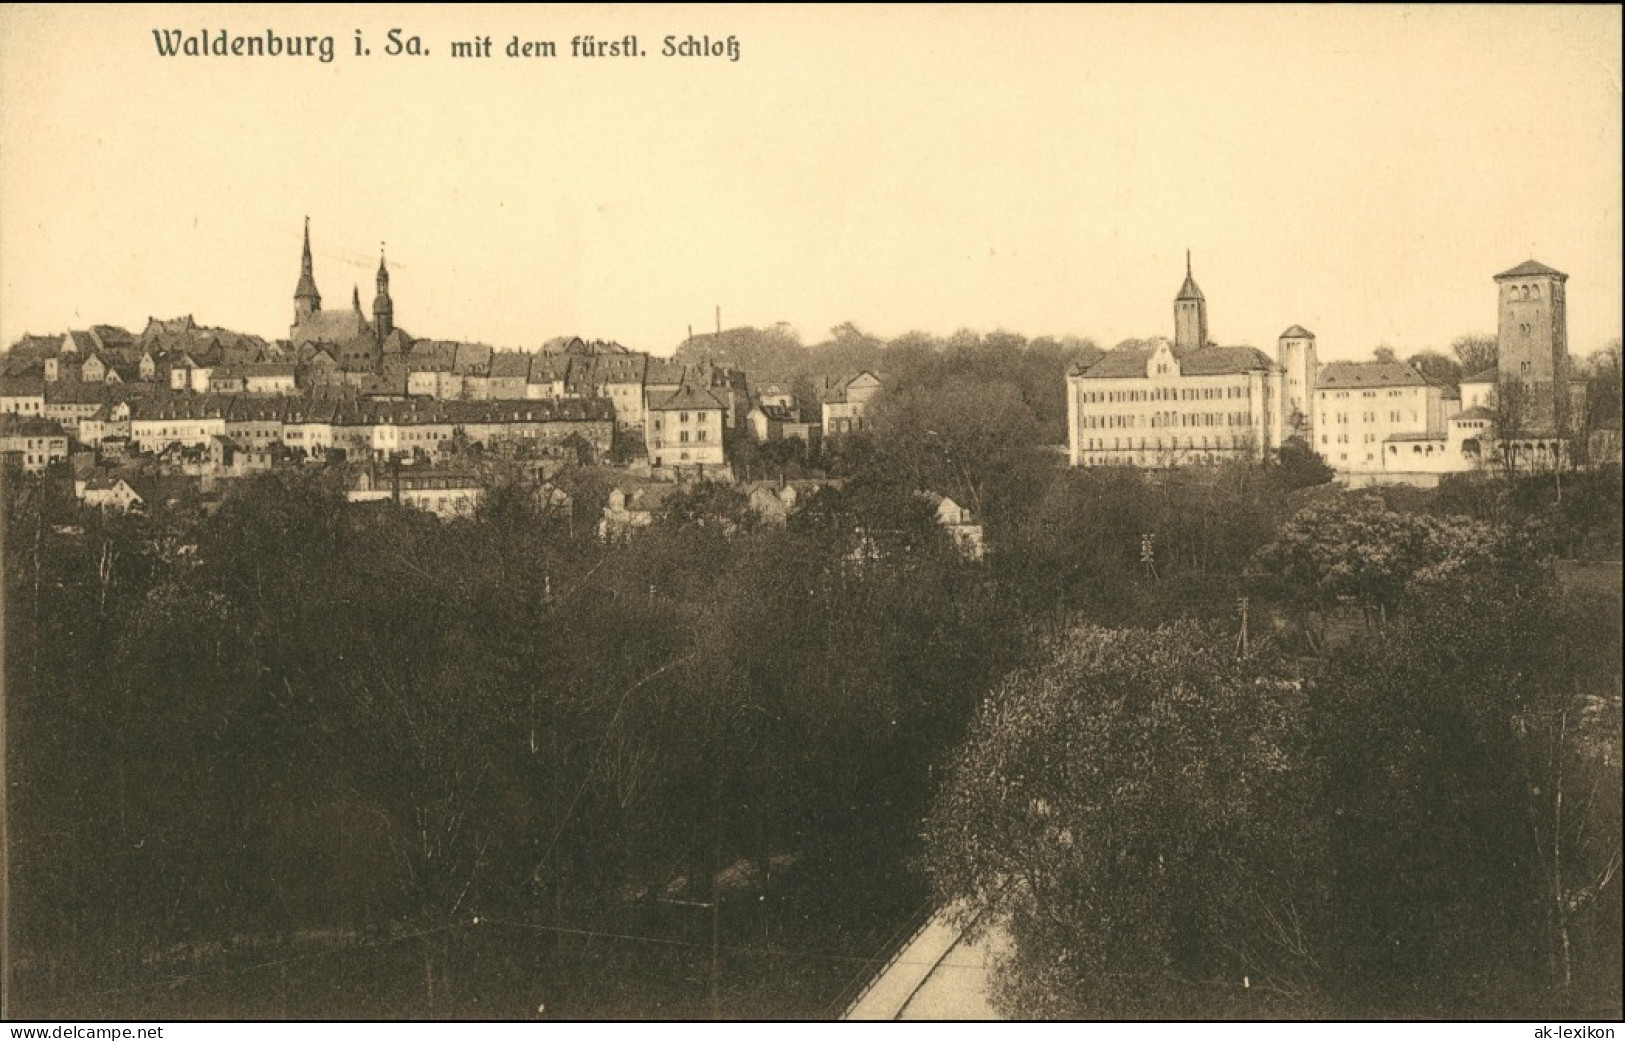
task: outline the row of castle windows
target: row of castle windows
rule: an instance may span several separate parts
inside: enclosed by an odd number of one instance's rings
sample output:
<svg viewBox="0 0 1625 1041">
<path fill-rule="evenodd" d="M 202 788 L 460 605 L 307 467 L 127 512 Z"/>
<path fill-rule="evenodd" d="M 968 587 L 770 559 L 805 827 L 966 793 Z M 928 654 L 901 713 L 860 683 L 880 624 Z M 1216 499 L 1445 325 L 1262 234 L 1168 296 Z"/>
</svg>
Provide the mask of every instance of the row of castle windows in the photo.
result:
<svg viewBox="0 0 1625 1041">
<path fill-rule="evenodd" d="M 1104 416 L 1088 415 L 1082 417 L 1081 426 L 1088 429 L 1138 427 L 1147 425 L 1154 427 L 1250 426 L 1250 416 L 1244 412 L 1222 413 L 1186 413 L 1171 412 L 1152 413 L 1149 417 L 1137 415 Z"/>
<path fill-rule="evenodd" d="M 1361 413 L 1361 421 L 1367 423 L 1377 422 L 1378 413 L 1372 412 Z M 1401 422 L 1402 416 L 1401 411 L 1389 411 L 1388 416 L 1388 422 L 1395 423 Z M 1332 415 L 1336 423 L 1341 424 L 1349 422 L 1348 413 L 1336 413 Z M 1328 413 L 1322 412 L 1320 416 L 1321 425 L 1327 424 Z M 1411 412 L 1412 422 L 1419 422 L 1419 412 Z"/>
<path fill-rule="evenodd" d="M 1150 390 L 1115 391 L 1084 391 L 1080 400 L 1085 403 L 1116 403 L 1173 400 L 1189 401 L 1204 400 L 1240 399 L 1251 398 L 1250 387 L 1231 386 L 1206 388 L 1162 388 Z"/>
<path fill-rule="evenodd" d="M 1136 450 L 1135 438 L 1113 438 L 1109 447 L 1104 439 L 1086 439 L 1086 450 Z M 1225 448 L 1238 449 L 1244 447 L 1244 438 L 1232 434 L 1226 447 L 1224 437 L 1200 437 L 1200 449 Z M 1150 450 L 1159 451 L 1164 449 L 1163 438 L 1138 438 L 1138 451 Z M 1197 450 L 1197 437 L 1192 436 L 1185 439 L 1184 449 Z M 1168 450 L 1178 450 L 1182 447 L 1178 437 L 1169 438 Z"/>
<path fill-rule="evenodd" d="M 1346 399 L 1350 397 L 1351 391 L 1341 391 L 1331 392 L 1321 391 L 1322 395 L 1330 393 L 1332 397 L 1339 399 Z M 1389 398 L 1400 397 L 1405 393 L 1405 389 L 1389 389 L 1386 393 Z M 1375 398 L 1380 396 L 1377 390 L 1364 390 L 1360 392 L 1362 398 Z"/>
<path fill-rule="evenodd" d="M 1155 461 L 1142 453 L 1137 455 L 1129 454 L 1122 458 L 1106 458 L 1102 459 L 1086 458 L 1081 461 L 1087 466 L 1108 465 L 1124 465 L 1133 464 L 1143 466 L 1148 465 Z M 1183 461 L 1211 464 L 1221 461 L 1222 457 L 1213 452 L 1204 452 L 1195 458 Z"/>
<path fill-rule="evenodd" d="M 1509 287 L 1509 297 L 1517 299 L 1541 299 L 1540 287 L 1536 285 L 1516 285 Z"/>
</svg>

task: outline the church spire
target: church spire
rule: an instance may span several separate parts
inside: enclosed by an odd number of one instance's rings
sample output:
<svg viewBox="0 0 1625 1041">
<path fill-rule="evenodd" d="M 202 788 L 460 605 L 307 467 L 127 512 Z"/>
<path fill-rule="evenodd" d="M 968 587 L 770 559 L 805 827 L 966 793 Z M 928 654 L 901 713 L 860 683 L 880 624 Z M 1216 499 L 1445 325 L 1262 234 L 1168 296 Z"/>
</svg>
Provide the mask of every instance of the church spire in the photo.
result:
<svg viewBox="0 0 1625 1041">
<path fill-rule="evenodd" d="M 1188 248 L 1186 252 L 1187 270 L 1186 278 L 1175 300 L 1201 300 L 1205 299 L 1201 291 L 1195 282 L 1192 274 L 1191 253 Z"/>
<path fill-rule="evenodd" d="M 393 329 L 393 307 L 389 292 L 389 277 L 384 252 L 384 244 L 380 244 L 380 263 L 377 275 L 377 293 L 373 305 L 374 324 L 376 333 L 380 340 L 388 336 Z"/>
<path fill-rule="evenodd" d="M 309 234 L 309 219 L 306 215 L 305 220 L 301 272 L 294 296 L 296 307 L 295 325 L 309 317 L 313 313 L 321 310 L 320 297 L 313 278 L 313 265 Z"/>
<path fill-rule="evenodd" d="M 1208 337 L 1205 297 L 1193 279 L 1190 252 L 1187 248 L 1187 275 L 1174 303 L 1175 313 L 1175 327 L 1174 348 L 1177 353 L 1201 348 L 1207 345 Z"/>
<path fill-rule="evenodd" d="M 353 308 L 356 313 L 360 314 L 362 311 L 359 295 L 359 288 L 357 284 L 353 286 L 352 304 Z"/>
</svg>

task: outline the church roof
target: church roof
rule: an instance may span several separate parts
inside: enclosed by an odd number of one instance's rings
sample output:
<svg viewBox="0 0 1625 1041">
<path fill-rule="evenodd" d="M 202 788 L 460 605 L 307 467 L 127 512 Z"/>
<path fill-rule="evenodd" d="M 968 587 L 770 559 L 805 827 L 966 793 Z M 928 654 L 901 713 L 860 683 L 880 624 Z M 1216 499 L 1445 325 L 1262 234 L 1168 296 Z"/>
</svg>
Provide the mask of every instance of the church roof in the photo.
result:
<svg viewBox="0 0 1625 1041">
<path fill-rule="evenodd" d="M 1280 339 L 1315 339 L 1314 334 L 1302 326 L 1295 324 L 1280 334 Z"/>
<path fill-rule="evenodd" d="M 1518 278 L 1536 276 L 1547 276 L 1563 279 L 1568 278 L 1566 274 L 1532 259 L 1529 260 L 1495 276 L 1496 280 L 1511 278 Z"/>
<path fill-rule="evenodd" d="M 1201 291 L 1194 281 L 1193 276 L 1189 272 L 1175 300 L 1204 300 L 1205 298 Z"/>
<path fill-rule="evenodd" d="M 344 343 L 363 336 L 372 336 L 371 328 L 362 315 L 352 310 L 314 311 L 298 323 L 292 331 L 292 338 L 297 345 L 308 343 Z"/>
</svg>

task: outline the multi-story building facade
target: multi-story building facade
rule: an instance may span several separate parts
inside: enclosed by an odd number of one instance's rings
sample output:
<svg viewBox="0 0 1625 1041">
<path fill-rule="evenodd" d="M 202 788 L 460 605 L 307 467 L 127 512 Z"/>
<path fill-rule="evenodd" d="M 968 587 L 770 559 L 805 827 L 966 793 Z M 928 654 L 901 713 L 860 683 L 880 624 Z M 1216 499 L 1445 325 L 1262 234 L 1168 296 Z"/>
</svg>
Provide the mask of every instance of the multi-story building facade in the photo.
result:
<svg viewBox="0 0 1625 1041">
<path fill-rule="evenodd" d="M 864 432 L 869 425 L 868 412 L 871 403 L 883 390 L 883 380 L 876 373 L 865 371 L 828 380 L 822 399 L 823 434 L 827 438 L 837 438 L 845 434 Z"/>
<path fill-rule="evenodd" d="M 0 456 L 15 460 L 17 465 L 26 472 L 42 472 L 52 464 L 67 459 L 69 438 L 59 424 L 38 417 L 6 414 L 0 416 Z"/>
<path fill-rule="evenodd" d="M 1072 466 L 1124 465 L 1158 467 L 1263 459 L 1283 441 L 1283 367 L 1252 347 L 1220 346 L 1207 342 L 1208 321 L 1205 300 L 1191 273 L 1187 257 L 1187 276 L 1175 300 L 1175 339 L 1128 345 L 1106 353 L 1087 367 L 1075 368 L 1067 375 L 1069 460 Z M 1294 326 L 1302 336 L 1291 337 L 1293 344 L 1308 343 L 1307 356 L 1312 357 L 1313 336 Z"/>
<path fill-rule="evenodd" d="M 684 383 L 670 394 L 649 403 L 646 412 L 646 448 L 651 465 L 657 470 L 720 469 L 725 465 L 724 444 L 724 418 L 727 405 L 708 388 Z"/>
<path fill-rule="evenodd" d="M 1339 474 L 1367 476 L 1384 472 L 1390 455 L 1383 446 L 1392 438 L 1444 438 L 1446 414 L 1442 387 L 1435 385 L 1413 367 L 1403 362 L 1335 362 L 1322 367 L 1316 380 L 1313 411 L 1314 448 Z"/>
</svg>

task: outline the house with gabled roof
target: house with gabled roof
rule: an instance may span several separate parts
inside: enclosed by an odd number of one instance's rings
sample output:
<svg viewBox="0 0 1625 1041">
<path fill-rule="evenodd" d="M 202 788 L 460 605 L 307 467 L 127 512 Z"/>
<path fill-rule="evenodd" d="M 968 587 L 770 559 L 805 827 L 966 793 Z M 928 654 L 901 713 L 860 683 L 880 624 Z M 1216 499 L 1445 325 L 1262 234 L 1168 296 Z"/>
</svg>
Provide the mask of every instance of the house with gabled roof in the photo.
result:
<svg viewBox="0 0 1625 1041">
<path fill-rule="evenodd" d="M 867 415 L 871 402 L 883 391 L 883 381 L 879 374 L 866 370 L 835 377 L 826 378 L 822 396 L 822 421 L 823 435 L 827 438 L 862 432 L 868 427 Z"/>
<path fill-rule="evenodd" d="M 130 481 L 122 476 L 112 475 L 108 476 L 94 476 L 75 481 L 75 494 L 82 506 L 120 513 L 142 508 L 146 500 Z"/>
<path fill-rule="evenodd" d="M 98 342 L 89 330 L 70 330 L 61 337 L 60 353 L 76 355 L 80 357 L 85 357 L 95 352 L 100 348 Z"/>
<path fill-rule="evenodd" d="M 703 474 L 708 470 L 722 470 L 726 463 L 724 448 L 724 417 L 727 405 L 709 389 L 692 383 L 684 383 L 671 393 L 648 402 L 645 420 L 645 440 L 650 464 L 654 469 L 676 472 L 692 471 Z"/>
</svg>

